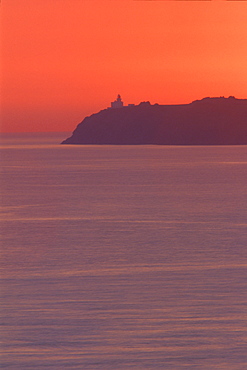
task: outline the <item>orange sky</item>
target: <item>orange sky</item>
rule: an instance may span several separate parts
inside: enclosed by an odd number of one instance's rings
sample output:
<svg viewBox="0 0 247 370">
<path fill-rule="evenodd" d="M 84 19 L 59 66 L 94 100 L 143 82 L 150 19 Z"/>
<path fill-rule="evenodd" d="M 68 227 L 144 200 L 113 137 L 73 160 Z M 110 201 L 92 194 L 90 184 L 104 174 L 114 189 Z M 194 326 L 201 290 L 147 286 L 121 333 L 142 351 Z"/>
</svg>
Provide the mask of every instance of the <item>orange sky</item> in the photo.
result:
<svg viewBox="0 0 247 370">
<path fill-rule="evenodd" d="M 2 95 L 1 99 L 2 131 L 8 132 L 37 131 L 72 131 L 84 117 L 107 107 L 119 92 L 125 103 L 137 103 L 148 100 L 152 103 L 167 104 L 186 103 L 208 96 L 233 96 L 247 99 L 247 1 L 147 1 L 113 0 L 2 0 L 1 4 L 2 74 Z"/>
</svg>

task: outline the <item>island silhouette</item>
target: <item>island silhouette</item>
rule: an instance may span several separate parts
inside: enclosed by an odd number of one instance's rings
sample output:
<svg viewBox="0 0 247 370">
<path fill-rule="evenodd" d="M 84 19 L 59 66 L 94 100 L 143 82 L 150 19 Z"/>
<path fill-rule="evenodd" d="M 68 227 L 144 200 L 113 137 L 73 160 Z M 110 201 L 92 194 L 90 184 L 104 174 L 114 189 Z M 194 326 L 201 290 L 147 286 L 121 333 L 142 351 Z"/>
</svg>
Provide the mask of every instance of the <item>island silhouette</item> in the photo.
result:
<svg viewBox="0 0 247 370">
<path fill-rule="evenodd" d="M 161 105 L 157 104 L 151 105 L 150 102 L 142 102 L 138 105 L 130 104 L 125 107 L 119 94 L 117 100 L 111 103 L 111 107 L 100 111 L 85 118 L 75 129 L 72 136 L 63 141 L 62 144 L 85 144 L 124 145 L 144 145 L 148 144 L 159 145 L 247 145 L 247 99 L 238 99 L 232 96 L 228 97 L 204 98 L 188 104 L 174 105 Z"/>
</svg>

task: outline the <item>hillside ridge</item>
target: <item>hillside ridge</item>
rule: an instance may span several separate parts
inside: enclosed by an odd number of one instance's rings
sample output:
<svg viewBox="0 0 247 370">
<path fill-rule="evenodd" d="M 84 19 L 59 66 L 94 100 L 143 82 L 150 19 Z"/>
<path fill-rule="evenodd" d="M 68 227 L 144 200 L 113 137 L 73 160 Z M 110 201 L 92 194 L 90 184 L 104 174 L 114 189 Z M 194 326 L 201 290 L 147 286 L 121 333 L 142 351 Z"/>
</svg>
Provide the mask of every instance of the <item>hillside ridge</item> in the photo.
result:
<svg viewBox="0 0 247 370">
<path fill-rule="evenodd" d="M 102 110 L 87 117 L 78 125 L 71 136 L 62 142 L 62 144 L 138 145 L 144 145 L 148 144 L 157 145 L 247 145 L 247 99 L 240 99 L 230 96 L 229 98 L 219 97 L 212 98 L 208 97 L 200 100 L 196 100 L 188 104 L 168 105 L 150 104 L 150 102 L 142 102 L 138 105 L 121 106 L 120 108 L 109 108 Z"/>
</svg>

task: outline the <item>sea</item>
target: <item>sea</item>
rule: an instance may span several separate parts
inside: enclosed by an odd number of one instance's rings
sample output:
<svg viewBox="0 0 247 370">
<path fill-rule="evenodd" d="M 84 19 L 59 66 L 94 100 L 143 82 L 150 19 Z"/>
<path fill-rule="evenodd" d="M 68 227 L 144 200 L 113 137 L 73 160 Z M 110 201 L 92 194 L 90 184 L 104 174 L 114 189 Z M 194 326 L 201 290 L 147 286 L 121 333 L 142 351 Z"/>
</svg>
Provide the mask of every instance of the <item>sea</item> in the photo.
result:
<svg viewBox="0 0 247 370">
<path fill-rule="evenodd" d="M 85 370 L 139 370 L 154 369 L 247 370 L 247 146 L 148 146 L 60 145 L 61 141 L 68 137 L 68 133 L 44 134 L 4 134 L 1 139 L 1 246 L 1 343 L 1 368 L 15 370 Z"/>
</svg>

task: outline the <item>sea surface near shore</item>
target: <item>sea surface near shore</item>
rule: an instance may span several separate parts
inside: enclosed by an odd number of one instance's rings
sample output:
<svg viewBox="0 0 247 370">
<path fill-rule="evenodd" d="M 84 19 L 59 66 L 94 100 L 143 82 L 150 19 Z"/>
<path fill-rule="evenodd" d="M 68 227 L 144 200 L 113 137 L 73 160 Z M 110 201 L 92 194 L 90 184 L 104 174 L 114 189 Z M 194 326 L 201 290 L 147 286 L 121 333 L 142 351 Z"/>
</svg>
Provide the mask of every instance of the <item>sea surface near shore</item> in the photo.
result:
<svg viewBox="0 0 247 370">
<path fill-rule="evenodd" d="M 247 369 L 247 325 L 246 321 L 247 289 L 247 206 L 247 146 L 124 146 L 58 145 L 68 134 L 55 134 L 3 135 L 1 140 L 2 266 L 1 280 L 2 296 L 1 314 L 2 318 L 2 369 L 93 369 L 125 370 L 130 369 L 209 369 L 242 370 Z"/>
</svg>

